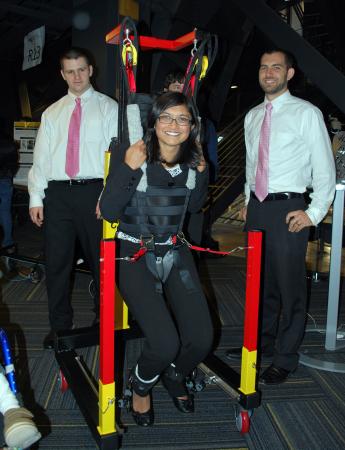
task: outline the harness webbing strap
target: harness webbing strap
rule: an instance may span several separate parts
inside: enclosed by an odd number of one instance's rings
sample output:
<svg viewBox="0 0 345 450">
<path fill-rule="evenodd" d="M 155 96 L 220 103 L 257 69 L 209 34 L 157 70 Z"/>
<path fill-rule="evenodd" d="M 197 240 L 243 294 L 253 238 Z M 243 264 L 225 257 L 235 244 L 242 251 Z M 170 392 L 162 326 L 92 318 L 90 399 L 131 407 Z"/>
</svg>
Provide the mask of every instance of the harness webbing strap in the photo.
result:
<svg viewBox="0 0 345 450">
<path fill-rule="evenodd" d="M 198 48 L 192 55 L 189 61 L 185 76 L 185 81 L 183 91 L 184 94 L 191 97 L 196 101 L 198 91 L 201 79 L 204 78 L 212 66 L 215 59 L 218 48 L 218 40 L 217 36 L 206 33 L 207 34 L 203 34 L 202 39 Z M 203 66 L 204 58 L 207 58 L 207 65 Z"/>
</svg>

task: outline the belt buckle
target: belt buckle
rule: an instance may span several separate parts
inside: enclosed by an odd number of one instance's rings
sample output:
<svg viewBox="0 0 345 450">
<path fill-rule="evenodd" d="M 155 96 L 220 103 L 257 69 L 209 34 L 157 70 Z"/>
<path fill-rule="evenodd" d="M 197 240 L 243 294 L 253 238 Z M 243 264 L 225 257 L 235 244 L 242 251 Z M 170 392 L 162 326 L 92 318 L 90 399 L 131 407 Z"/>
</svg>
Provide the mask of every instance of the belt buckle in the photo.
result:
<svg viewBox="0 0 345 450">
<path fill-rule="evenodd" d="M 176 237 L 181 243 L 189 245 L 188 241 L 187 241 L 183 232 L 181 231 L 177 233 Z"/>
<path fill-rule="evenodd" d="M 149 251 L 154 251 L 155 247 L 154 238 L 153 234 L 145 236 L 141 235 L 140 238 L 141 243 L 142 247 L 146 248 L 148 252 Z"/>
</svg>

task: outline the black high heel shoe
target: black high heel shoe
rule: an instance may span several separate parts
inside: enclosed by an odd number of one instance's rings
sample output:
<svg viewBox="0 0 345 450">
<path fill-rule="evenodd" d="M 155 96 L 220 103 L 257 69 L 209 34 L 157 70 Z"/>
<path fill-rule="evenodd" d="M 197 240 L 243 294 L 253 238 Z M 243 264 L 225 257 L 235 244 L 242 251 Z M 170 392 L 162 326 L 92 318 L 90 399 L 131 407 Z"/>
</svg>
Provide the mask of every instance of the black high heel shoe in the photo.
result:
<svg viewBox="0 0 345 450">
<path fill-rule="evenodd" d="M 187 394 L 187 398 L 185 399 L 181 399 L 177 397 L 172 397 L 174 405 L 180 412 L 185 413 L 194 413 L 194 396 L 191 394 Z"/>
<path fill-rule="evenodd" d="M 133 391 L 132 393 L 132 397 L 131 404 L 130 408 L 132 416 L 136 424 L 139 426 L 145 427 L 152 426 L 154 422 L 154 414 L 152 404 L 152 398 L 150 394 L 150 409 L 146 412 L 142 413 L 138 412 L 133 409 Z"/>
<path fill-rule="evenodd" d="M 185 377 L 177 372 L 174 366 L 170 365 L 162 375 L 161 380 L 163 384 L 169 393 L 172 399 L 175 406 L 180 412 L 185 413 L 194 413 L 194 396 L 188 392 L 185 381 Z M 176 397 L 176 393 L 182 391 L 184 392 Z M 184 399 L 178 397 L 180 397 L 187 397 Z"/>
<path fill-rule="evenodd" d="M 156 379 L 148 383 L 145 383 L 138 378 L 137 371 L 137 365 L 136 368 L 132 370 L 129 380 L 128 386 L 130 390 L 131 394 L 130 405 L 130 410 L 134 420 L 137 425 L 144 427 L 152 426 L 154 422 L 154 415 L 152 397 L 151 389 L 156 382 Z M 134 410 L 133 405 L 133 395 L 134 391 L 139 397 L 145 397 L 149 394 L 150 402 L 150 407 L 148 411 L 142 413 Z"/>
</svg>

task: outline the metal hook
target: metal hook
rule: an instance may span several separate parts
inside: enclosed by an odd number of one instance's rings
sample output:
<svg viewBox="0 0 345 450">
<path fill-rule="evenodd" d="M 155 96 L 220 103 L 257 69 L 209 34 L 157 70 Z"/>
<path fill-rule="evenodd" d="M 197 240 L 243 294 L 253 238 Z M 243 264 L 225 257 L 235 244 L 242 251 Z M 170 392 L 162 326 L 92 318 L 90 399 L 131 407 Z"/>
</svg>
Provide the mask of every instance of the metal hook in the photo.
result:
<svg viewBox="0 0 345 450">
<path fill-rule="evenodd" d="M 129 34 L 130 30 L 127 28 L 126 27 L 125 34 L 126 32 L 126 37 L 123 41 L 123 45 L 126 44 L 127 44 L 131 45 L 132 43 L 131 39 L 129 38 Z"/>
<path fill-rule="evenodd" d="M 196 40 L 198 39 L 194 39 L 193 42 L 194 45 L 191 51 L 191 56 L 193 57 L 197 50 L 197 46 L 196 45 L 198 41 Z"/>
</svg>

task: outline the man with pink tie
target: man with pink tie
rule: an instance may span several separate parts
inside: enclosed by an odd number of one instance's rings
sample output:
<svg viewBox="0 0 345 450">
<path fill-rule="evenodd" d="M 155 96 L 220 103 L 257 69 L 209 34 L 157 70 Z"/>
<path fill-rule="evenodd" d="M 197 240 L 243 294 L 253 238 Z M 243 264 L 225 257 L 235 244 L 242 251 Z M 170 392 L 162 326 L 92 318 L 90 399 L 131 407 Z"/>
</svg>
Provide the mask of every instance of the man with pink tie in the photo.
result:
<svg viewBox="0 0 345 450">
<path fill-rule="evenodd" d="M 78 237 L 96 284 L 95 308 L 96 320 L 99 308 L 99 244 L 102 226 L 98 206 L 98 199 L 103 188 L 104 166 L 104 153 L 108 148 L 112 137 L 117 136 L 118 110 L 117 103 L 105 95 L 94 90 L 90 82 L 94 69 L 86 52 L 78 48 L 71 48 L 60 57 L 61 74 L 68 86 L 68 94 L 53 104 L 43 113 L 34 151 L 34 161 L 28 177 L 28 185 L 30 200 L 29 214 L 33 223 L 40 227 L 44 224 L 45 238 L 46 277 L 48 299 L 49 318 L 51 330 L 45 338 L 43 344 L 45 348 L 53 348 L 56 331 L 67 330 L 73 327 L 73 313 L 70 301 L 70 280 L 73 267 L 75 241 Z"/>
<path fill-rule="evenodd" d="M 261 342 L 261 356 L 272 359 L 272 364 L 261 374 L 259 381 L 265 384 L 278 384 L 284 382 L 298 366 L 298 351 L 305 330 L 307 295 L 306 282 L 305 259 L 310 226 L 317 225 L 327 213 L 335 193 L 335 170 L 330 141 L 321 111 L 311 103 L 291 95 L 288 89 L 288 81 L 294 76 L 293 57 L 286 50 L 274 49 L 264 53 L 261 58 L 259 73 L 259 83 L 265 94 L 264 102 L 249 111 L 245 119 L 246 165 L 246 182 L 245 186 L 246 204 L 242 212 L 248 230 L 259 229 L 264 231 L 264 256 L 262 292 L 262 317 L 260 338 Z M 238 359 L 242 355 L 237 348 L 228 350 L 227 355 L 229 359 Z M 308 186 L 312 186 L 311 201 L 309 205 L 305 204 L 304 194 Z"/>
</svg>

